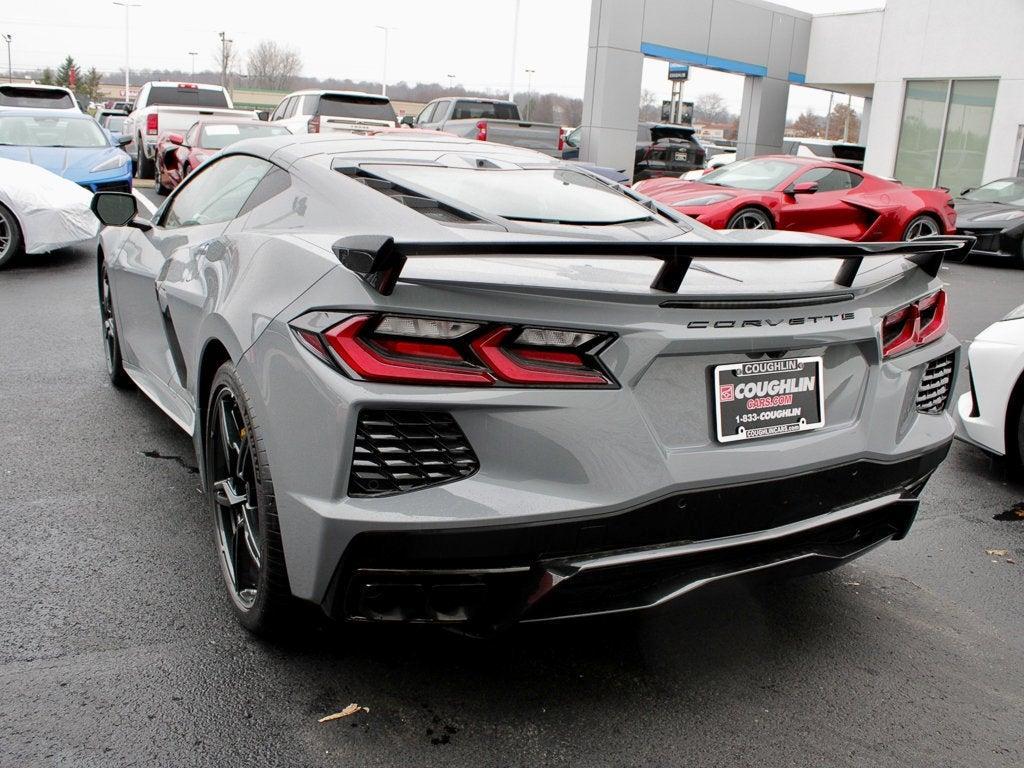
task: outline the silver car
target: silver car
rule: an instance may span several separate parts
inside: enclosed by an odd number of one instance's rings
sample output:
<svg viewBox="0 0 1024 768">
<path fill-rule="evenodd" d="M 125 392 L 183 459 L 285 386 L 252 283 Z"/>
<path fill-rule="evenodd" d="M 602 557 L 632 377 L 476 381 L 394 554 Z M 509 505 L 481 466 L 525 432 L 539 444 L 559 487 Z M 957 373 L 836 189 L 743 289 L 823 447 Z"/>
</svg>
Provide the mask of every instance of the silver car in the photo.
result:
<svg viewBox="0 0 1024 768">
<path fill-rule="evenodd" d="M 138 387 L 193 438 L 232 609 L 245 627 L 259 633 L 285 628 L 295 598 L 313 602 L 338 619 L 363 622 L 429 622 L 481 628 L 653 607 L 716 580 L 761 573 L 831 568 L 909 531 L 924 484 L 945 456 L 954 432 L 949 406 L 960 345 L 946 331 L 946 296 L 936 275 L 945 254 L 962 254 L 970 240 L 954 237 L 897 244 L 851 244 L 809 235 L 714 232 L 586 170 L 527 150 L 443 136 L 399 132 L 373 137 L 279 137 L 239 142 L 189 176 L 150 221 L 137 218 L 134 197 L 97 193 L 92 207 L 104 224 L 97 264 L 106 361 L 114 385 Z"/>
</svg>

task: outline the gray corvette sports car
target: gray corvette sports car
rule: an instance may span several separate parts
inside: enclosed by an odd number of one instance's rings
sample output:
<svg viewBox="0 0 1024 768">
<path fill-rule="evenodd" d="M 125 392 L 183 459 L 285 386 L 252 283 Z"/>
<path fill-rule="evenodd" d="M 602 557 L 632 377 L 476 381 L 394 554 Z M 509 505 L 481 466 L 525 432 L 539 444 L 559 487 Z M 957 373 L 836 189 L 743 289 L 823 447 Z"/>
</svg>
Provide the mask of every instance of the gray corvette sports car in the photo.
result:
<svg viewBox="0 0 1024 768">
<path fill-rule="evenodd" d="M 1024 177 L 1009 177 L 990 182 L 979 187 L 966 190 L 954 201 L 957 218 L 957 233 L 976 237 L 972 254 L 996 256 L 1009 260 L 1013 265 L 1024 267 Z"/>
<path fill-rule="evenodd" d="M 909 531 L 924 483 L 947 453 L 954 429 L 948 410 L 960 346 L 946 331 L 946 296 L 937 277 L 942 257 L 969 249 L 970 239 L 939 238 L 894 244 L 852 244 L 809 235 L 715 232 L 587 171 L 526 150 L 412 132 L 372 137 L 280 137 L 239 142 L 189 176 L 149 221 L 138 218 L 133 196 L 99 192 L 92 208 L 104 223 L 97 263 L 106 362 L 115 386 L 136 385 L 194 439 L 221 567 L 235 613 L 245 627 L 258 633 L 284 627 L 297 597 L 345 621 L 459 624 L 486 627 L 653 607 L 716 580 L 782 571 L 829 569 Z"/>
</svg>

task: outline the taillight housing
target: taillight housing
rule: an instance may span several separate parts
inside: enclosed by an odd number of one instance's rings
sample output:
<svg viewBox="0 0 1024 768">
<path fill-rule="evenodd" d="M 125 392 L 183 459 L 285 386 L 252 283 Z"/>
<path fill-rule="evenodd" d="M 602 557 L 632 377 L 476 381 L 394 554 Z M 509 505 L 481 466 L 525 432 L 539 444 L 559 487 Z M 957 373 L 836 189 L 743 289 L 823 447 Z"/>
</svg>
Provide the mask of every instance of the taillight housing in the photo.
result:
<svg viewBox="0 0 1024 768">
<path fill-rule="evenodd" d="M 901 355 L 938 339 L 946 333 L 948 327 L 947 310 L 947 298 L 944 290 L 940 290 L 935 293 L 892 312 L 886 315 L 881 327 L 883 358 L 891 358 Z"/>
<path fill-rule="evenodd" d="M 488 137 L 488 124 L 486 120 L 479 120 L 476 125 L 477 131 L 475 139 L 481 141 L 487 141 Z"/>
<path fill-rule="evenodd" d="M 313 134 L 319 133 L 321 120 L 319 115 L 314 115 L 307 123 L 307 132 Z"/>
<path fill-rule="evenodd" d="M 158 113 L 149 113 L 146 118 L 146 131 L 147 135 L 158 135 Z"/>
<path fill-rule="evenodd" d="M 560 127 L 559 129 L 558 144 L 558 151 L 563 151 L 565 146 L 565 132 L 564 128 Z"/>
<path fill-rule="evenodd" d="M 370 313 L 349 315 L 342 312 L 314 311 L 295 319 L 290 325 L 298 342 L 318 359 L 350 377 L 364 381 L 441 386 L 595 388 L 612 388 L 618 385 L 597 356 L 614 338 L 612 334 L 511 324 Z"/>
</svg>

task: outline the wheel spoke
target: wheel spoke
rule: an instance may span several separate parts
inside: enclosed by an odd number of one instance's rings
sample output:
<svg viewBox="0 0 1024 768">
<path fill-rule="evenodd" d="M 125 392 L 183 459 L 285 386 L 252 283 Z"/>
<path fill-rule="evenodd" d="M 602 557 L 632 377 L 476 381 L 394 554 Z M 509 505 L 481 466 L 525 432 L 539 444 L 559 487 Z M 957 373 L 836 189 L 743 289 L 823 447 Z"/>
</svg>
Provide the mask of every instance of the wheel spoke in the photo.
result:
<svg viewBox="0 0 1024 768">
<path fill-rule="evenodd" d="M 235 449 L 236 445 L 234 441 L 229 423 L 230 416 L 228 399 L 223 393 L 219 400 L 218 409 L 218 422 L 217 426 L 219 433 L 221 448 L 226 471 L 233 472 L 235 465 L 235 461 L 233 457 L 236 453 Z"/>
<path fill-rule="evenodd" d="M 252 526 L 250 515 L 256 514 L 256 508 L 248 504 L 243 504 L 241 508 L 241 532 L 249 556 L 257 569 L 260 567 L 261 560 L 258 541 Z"/>
</svg>

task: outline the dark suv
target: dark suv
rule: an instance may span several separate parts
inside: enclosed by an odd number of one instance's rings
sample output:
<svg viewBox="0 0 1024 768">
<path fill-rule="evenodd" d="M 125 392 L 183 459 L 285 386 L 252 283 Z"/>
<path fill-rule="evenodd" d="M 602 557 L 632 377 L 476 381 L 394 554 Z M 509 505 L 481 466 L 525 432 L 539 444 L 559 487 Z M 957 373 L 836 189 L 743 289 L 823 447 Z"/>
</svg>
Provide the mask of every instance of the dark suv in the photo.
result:
<svg viewBox="0 0 1024 768">
<path fill-rule="evenodd" d="M 688 171 L 703 168 L 705 161 L 705 151 L 695 138 L 695 128 L 688 126 L 643 122 L 638 125 L 638 130 L 634 169 L 634 181 L 665 176 L 678 176 Z"/>
</svg>

